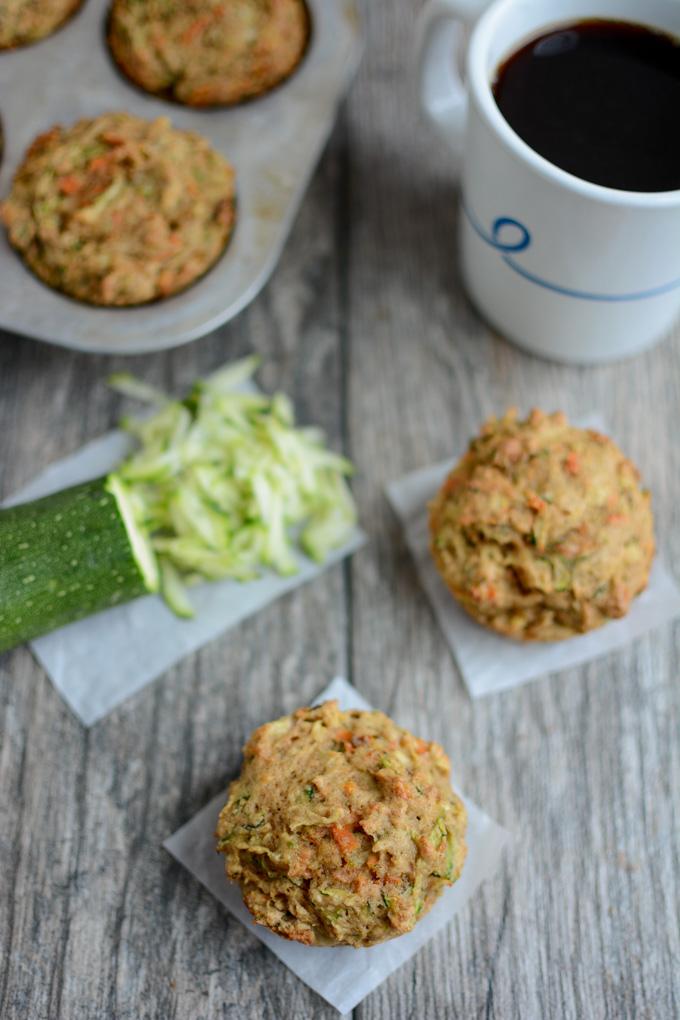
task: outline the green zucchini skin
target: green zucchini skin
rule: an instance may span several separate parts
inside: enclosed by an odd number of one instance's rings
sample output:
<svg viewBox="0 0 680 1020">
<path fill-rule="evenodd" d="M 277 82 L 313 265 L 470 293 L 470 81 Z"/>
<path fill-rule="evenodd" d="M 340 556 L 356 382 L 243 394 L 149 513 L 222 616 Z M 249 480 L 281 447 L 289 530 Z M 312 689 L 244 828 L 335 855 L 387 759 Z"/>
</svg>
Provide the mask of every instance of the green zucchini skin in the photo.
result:
<svg viewBox="0 0 680 1020">
<path fill-rule="evenodd" d="M 107 479 L 103 477 L 56 493 L 32 502 L 0 510 L 0 652 L 32 638 L 99 611 L 144 595 L 148 590 L 133 554 L 130 541 L 115 498 L 106 488 Z"/>
</svg>

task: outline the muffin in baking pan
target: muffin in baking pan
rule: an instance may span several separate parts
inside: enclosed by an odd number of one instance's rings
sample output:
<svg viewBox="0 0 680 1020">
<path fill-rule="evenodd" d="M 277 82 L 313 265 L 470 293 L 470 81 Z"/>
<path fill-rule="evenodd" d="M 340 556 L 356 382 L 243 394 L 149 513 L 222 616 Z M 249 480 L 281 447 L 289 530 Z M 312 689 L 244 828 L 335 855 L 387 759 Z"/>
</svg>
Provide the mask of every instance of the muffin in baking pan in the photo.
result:
<svg viewBox="0 0 680 1020">
<path fill-rule="evenodd" d="M 0 0 L 0 50 L 24 46 L 38 41 L 52 34 L 74 14 L 82 4 L 84 0 Z"/>
<path fill-rule="evenodd" d="M 418 739 L 377 711 L 341 711 L 334 700 L 317 707 L 303 709 L 258 728 L 245 746 L 243 771 L 230 787 L 228 801 L 220 815 L 216 834 L 218 850 L 225 855 L 227 876 L 240 885 L 245 901 L 255 920 L 280 935 L 311 946 L 337 945 L 370 946 L 410 931 L 446 888 L 460 877 L 466 854 L 466 810 L 450 786 L 450 765 L 440 745 Z"/>
<path fill-rule="evenodd" d="M 165 117 L 150 121 L 125 113 L 108 113 L 93 119 L 83 119 L 71 127 L 56 126 L 33 141 L 14 177 L 10 194 L 0 207 L 0 215 L 8 231 L 9 241 L 43 282 L 83 302 L 107 306 L 136 305 L 171 296 L 197 280 L 217 261 L 228 243 L 235 221 L 235 177 L 231 165 L 199 134 L 175 129 Z"/>
<path fill-rule="evenodd" d="M 628 613 L 632 600 L 646 587 L 655 548 L 650 495 L 640 485 L 638 471 L 609 438 L 595 430 L 572 427 L 561 412 L 549 415 L 535 409 L 524 421 L 512 410 L 500 419 L 491 418 L 448 477 L 430 507 L 430 547 L 437 568 L 455 598 L 478 622 L 503 634 L 522 640 L 552 641 L 585 632 Z"/>
<path fill-rule="evenodd" d="M 310 19 L 304 0 L 188 0 L 182 3 L 165 0 L 113 0 L 108 23 L 108 43 L 115 61 L 128 78 L 146 91 L 191 106 L 232 105 L 267 92 L 291 75 L 304 55 L 310 32 Z"/>
</svg>

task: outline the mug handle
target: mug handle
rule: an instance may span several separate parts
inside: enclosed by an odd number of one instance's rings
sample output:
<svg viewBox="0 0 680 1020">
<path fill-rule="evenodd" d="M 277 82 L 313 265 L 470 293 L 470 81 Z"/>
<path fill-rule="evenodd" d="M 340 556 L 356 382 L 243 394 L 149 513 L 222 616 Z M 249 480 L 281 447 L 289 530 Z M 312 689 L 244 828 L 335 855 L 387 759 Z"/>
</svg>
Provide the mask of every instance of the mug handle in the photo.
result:
<svg viewBox="0 0 680 1020">
<path fill-rule="evenodd" d="M 417 32 L 417 70 L 420 104 L 429 121 L 458 157 L 461 153 L 468 108 L 468 99 L 461 66 L 468 30 L 471 25 L 489 5 L 492 0 L 432 0 L 421 12 Z"/>
</svg>

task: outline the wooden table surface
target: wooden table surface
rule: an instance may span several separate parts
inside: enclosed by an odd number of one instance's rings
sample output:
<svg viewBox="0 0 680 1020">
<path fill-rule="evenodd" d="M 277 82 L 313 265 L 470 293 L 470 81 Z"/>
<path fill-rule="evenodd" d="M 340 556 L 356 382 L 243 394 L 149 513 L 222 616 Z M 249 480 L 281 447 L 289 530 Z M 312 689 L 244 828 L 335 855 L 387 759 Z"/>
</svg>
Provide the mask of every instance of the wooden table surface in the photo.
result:
<svg viewBox="0 0 680 1020">
<path fill-rule="evenodd" d="M 160 842 L 222 788 L 238 767 L 241 746 L 253 727 L 310 700 L 335 673 L 345 673 L 372 702 L 415 731 L 446 745 L 459 786 L 517 836 L 500 873 L 485 884 L 457 920 L 355 1010 L 357 1020 L 468 1018 L 663 1020 L 680 1017 L 680 683 L 680 625 L 668 626 L 605 659 L 472 704 L 427 605 L 383 490 L 387 480 L 458 451 L 485 416 L 510 404 L 563 408 L 574 417 L 600 408 L 625 451 L 639 463 L 653 492 L 660 550 L 680 577 L 680 332 L 643 357 L 613 367 L 580 369 L 551 365 L 518 352 L 481 322 L 461 290 L 454 249 L 455 187 L 448 157 L 419 120 L 409 77 L 415 6 L 408 0 L 366 2 L 367 56 L 272 280 L 248 311 L 210 337 L 165 355 L 130 359 L 81 355 L 7 335 L 0 338 L 0 495 L 6 496 L 54 459 L 113 426 L 125 405 L 101 381 L 122 367 L 178 392 L 225 360 L 256 349 L 265 358 L 260 382 L 292 393 L 302 419 L 323 424 L 333 445 L 351 455 L 359 468 L 354 488 L 371 544 L 359 554 L 184 661 L 89 731 L 78 724 L 25 647 L 0 658 L 0 929 L 2 937 L 0 1015 L 7 1020 L 330 1018 L 338 1015 L 295 977 L 162 850 Z"/>
</svg>

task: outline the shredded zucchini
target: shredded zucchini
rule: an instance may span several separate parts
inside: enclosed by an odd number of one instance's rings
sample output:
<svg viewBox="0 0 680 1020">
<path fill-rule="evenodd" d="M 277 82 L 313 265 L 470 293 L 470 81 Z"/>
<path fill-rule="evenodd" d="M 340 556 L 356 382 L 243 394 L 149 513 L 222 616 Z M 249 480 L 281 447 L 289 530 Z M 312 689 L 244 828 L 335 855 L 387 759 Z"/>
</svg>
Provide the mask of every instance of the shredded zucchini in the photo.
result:
<svg viewBox="0 0 680 1020">
<path fill-rule="evenodd" d="M 227 366 L 196 384 L 185 401 L 178 401 L 121 373 L 109 379 L 114 388 L 151 404 L 155 410 L 147 417 L 123 419 L 122 426 L 138 441 L 138 448 L 110 477 L 113 485 L 125 488 L 138 530 L 147 536 L 159 565 L 161 595 L 179 616 L 193 615 L 185 587 L 199 581 L 229 578 L 245 581 L 258 577 L 267 566 L 285 576 L 298 572 L 297 548 L 319 563 L 346 541 L 356 521 L 356 509 L 345 478 L 353 472 L 351 462 L 327 449 L 320 430 L 296 426 L 291 402 L 282 393 L 271 397 L 240 389 L 254 374 L 259 359 L 251 357 Z"/>
</svg>

